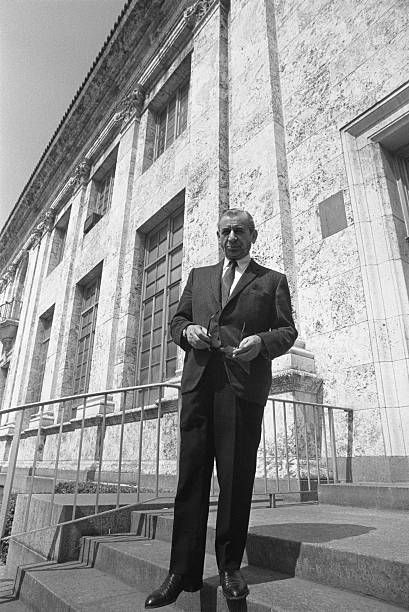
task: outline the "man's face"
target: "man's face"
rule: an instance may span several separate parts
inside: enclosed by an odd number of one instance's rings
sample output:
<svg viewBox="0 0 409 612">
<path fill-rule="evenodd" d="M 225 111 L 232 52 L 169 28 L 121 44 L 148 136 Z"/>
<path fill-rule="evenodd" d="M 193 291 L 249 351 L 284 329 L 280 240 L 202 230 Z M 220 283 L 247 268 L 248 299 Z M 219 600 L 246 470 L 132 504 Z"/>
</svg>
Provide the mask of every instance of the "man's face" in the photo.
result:
<svg viewBox="0 0 409 612">
<path fill-rule="evenodd" d="M 233 216 L 225 216 L 220 219 L 219 226 L 217 233 L 220 245 L 224 252 L 225 256 L 229 259 L 239 260 L 248 254 L 252 245 L 256 240 L 258 231 L 249 229 L 247 218 L 245 214 L 238 214 Z"/>
</svg>

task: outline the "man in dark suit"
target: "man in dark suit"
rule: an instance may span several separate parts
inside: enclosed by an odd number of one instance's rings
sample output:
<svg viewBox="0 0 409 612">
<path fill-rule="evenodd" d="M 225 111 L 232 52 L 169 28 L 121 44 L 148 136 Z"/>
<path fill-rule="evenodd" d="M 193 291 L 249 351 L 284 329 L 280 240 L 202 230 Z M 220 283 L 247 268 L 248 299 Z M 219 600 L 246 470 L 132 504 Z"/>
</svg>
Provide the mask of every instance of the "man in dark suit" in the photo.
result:
<svg viewBox="0 0 409 612">
<path fill-rule="evenodd" d="M 219 264 L 191 270 L 171 326 L 172 339 L 185 351 L 182 385 L 181 438 L 178 487 L 175 501 L 172 546 L 169 574 L 163 584 L 146 599 L 146 608 L 157 608 L 174 602 L 182 590 L 193 591 L 201 588 L 203 570 L 211 477 L 215 458 L 220 491 L 218 502 L 215 549 L 223 592 L 228 600 L 243 599 L 248 595 L 248 588 L 240 571 L 247 533 L 258 446 L 260 441 L 263 412 L 271 384 L 271 360 L 283 354 L 294 344 L 297 334 L 292 317 L 290 297 L 286 276 L 257 264 L 250 256 L 251 245 L 256 241 L 257 234 L 251 214 L 239 209 L 230 209 L 220 217 L 217 235 L 225 257 Z"/>
</svg>

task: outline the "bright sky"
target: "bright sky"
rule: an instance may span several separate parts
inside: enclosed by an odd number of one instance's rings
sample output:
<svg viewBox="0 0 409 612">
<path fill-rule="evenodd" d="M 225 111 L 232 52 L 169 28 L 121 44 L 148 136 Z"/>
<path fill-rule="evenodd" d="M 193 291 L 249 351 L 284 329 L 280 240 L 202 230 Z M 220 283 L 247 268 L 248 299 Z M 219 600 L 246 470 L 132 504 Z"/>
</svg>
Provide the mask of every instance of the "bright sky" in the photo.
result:
<svg viewBox="0 0 409 612">
<path fill-rule="evenodd" d="M 6 221 L 45 148 L 111 30 L 125 4 L 125 0 L 0 0 L 0 230 Z"/>
</svg>

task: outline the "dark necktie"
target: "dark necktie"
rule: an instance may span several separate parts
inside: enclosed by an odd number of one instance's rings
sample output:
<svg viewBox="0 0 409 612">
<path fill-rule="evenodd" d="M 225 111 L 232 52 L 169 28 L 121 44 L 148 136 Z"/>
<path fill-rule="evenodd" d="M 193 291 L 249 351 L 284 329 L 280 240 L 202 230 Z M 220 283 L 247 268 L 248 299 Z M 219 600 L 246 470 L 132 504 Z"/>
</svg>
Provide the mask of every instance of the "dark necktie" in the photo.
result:
<svg viewBox="0 0 409 612">
<path fill-rule="evenodd" d="M 227 268 L 221 280 L 221 289 L 222 303 L 222 307 L 224 307 L 228 300 L 232 284 L 234 280 L 235 274 L 235 270 L 237 266 L 237 260 L 230 260 Z"/>
</svg>

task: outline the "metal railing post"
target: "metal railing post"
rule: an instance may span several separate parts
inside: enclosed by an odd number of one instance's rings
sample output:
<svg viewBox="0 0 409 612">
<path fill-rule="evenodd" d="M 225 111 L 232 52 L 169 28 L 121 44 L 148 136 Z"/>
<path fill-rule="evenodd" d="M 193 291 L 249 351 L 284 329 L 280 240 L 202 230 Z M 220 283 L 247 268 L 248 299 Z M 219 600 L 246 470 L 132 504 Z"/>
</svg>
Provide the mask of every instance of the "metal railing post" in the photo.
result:
<svg viewBox="0 0 409 612">
<path fill-rule="evenodd" d="M 74 496 L 72 512 L 72 520 L 76 519 L 75 518 L 77 502 L 79 481 L 79 477 L 81 461 L 82 449 L 84 431 L 85 417 L 87 399 L 86 396 L 83 400 L 83 411 L 81 423 L 81 428 L 79 444 L 77 464 L 76 476 L 74 492 Z"/>
<path fill-rule="evenodd" d="M 125 418 L 127 392 L 125 390 L 124 394 L 122 406 L 121 423 L 120 442 L 119 449 L 118 470 L 117 491 L 116 508 L 119 508 L 120 504 L 120 493 L 121 483 L 122 467 L 123 445 Z"/>
<path fill-rule="evenodd" d="M 0 515 L 0 537 L 3 537 L 5 532 L 8 514 L 8 509 L 10 501 L 10 496 L 12 492 L 16 467 L 19 448 L 24 415 L 24 410 L 17 414 L 15 421 L 15 428 L 11 445 L 4 489 Z"/>
<path fill-rule="evenodd" d="M 31 478 L 30 486 L 28 494 L 27 503 L 24 517 L 23 530 L 26 532 L 29 515 L 29 511 L 31 504 L 32 497 L 34 489 L 34 483 L 36 470 L 41 437 L 42 425 L 44 409 L 44 406 L 41 406 L 40 411 L 40 418 L 37 433 L 33 459 Z"/>
<path fill-rule="evenodd" d="M 100 443 L 98 451 L 98 467 L 97 488 L 95 506 L 95 514 L 99 513 L 98 512 L 101 481 L 102 464 L 104 445 L 105 440 L 106 418 L 107 398 L 107 394 L 104 394 L 103 418 L 102 421 L 100 439 Z"/>
<path fill-rule="evenodd" d="M 278 464 L 277 449 L 278 451 L 277 442 L 277 438 L 276 415 L 276 410 L 275 401 L 273 398 L 273 418 L 274 440 L 274 450 L 275 464 L 276 486 L 276 491 L 279 492 L 280 490 L 279 471 Z"/>
<path fill-rule="evenodd" d="M 137 500 L 139 503 L 140 499 L 141 478 L 142 462 L 143 438 L 144 411 L 145 391 L 143 390 L 141 394 L 142 396 L 142 404 L 140 408 L 140 418 L 139 425 L 140 423 L 139 434 L 139 441 L 138 464 L 137 487 Z"/>
<path fill-rule="evenodd" d="M 333 409 L 328 407 L 328 417 L 330 437 L 331 449 L 333 465 L 334 477 L 334 483 L 338 482 L 338 472 L 336 452 L 336 446 L 335 431 L 334 420 Z"/>
<path fill-rule="evenodd" d="M 266 448 L 266 441 L 265 426 L 265 422 L 264 415 L 263 413 L 262 425 L 262 429 L 263 449 L 263 459 L 264 481 L 264 491 L 266 495 L 268 491 L 267 471 L 267 467 Z"/>
<path fill-rule="evenodd" d="M 157 419 L 156 442 L 156 456 L 155 475 L 156 473 L 155 480 L 155 488 L 156 498 L 159 494 L 159 483 L 160 461 L 160 448 L 161 426 L 161 418 L 162 396 L 162 389 L 163 388 L 159 387 L 159 393 L 157 415 Z"/>
</svg>

